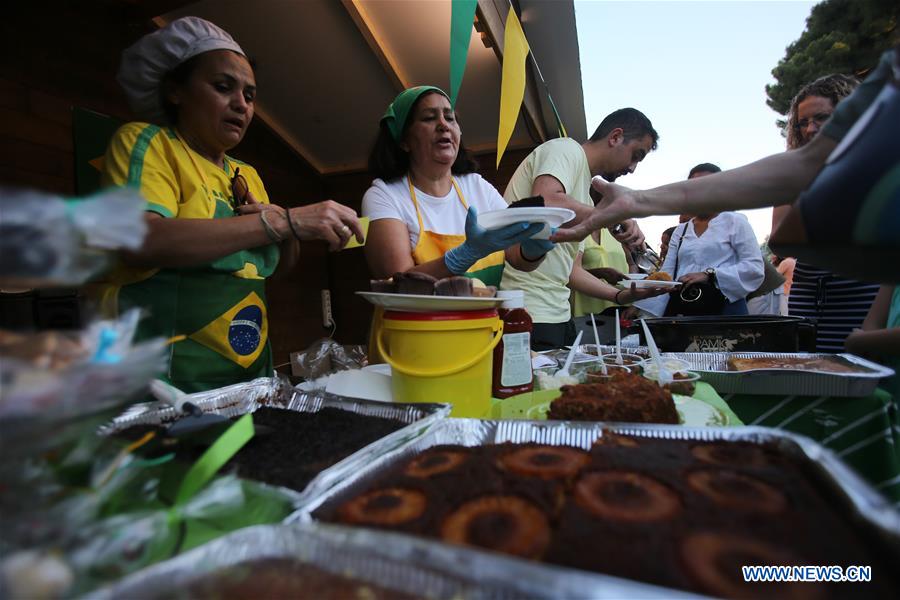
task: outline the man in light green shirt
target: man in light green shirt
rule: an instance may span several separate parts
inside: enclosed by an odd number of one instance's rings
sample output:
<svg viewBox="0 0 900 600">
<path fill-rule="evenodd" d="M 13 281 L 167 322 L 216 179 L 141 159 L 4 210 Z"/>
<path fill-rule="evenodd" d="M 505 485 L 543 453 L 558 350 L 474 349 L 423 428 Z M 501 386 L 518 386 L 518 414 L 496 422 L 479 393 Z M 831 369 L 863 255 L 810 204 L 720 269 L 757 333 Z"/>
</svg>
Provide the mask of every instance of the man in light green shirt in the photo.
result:
<svg viewBox="0 0 900 600">
<path fill-rule="evenodd" d="M 591 138 L 582 145 L 568 137 L 548 141 L 537 148 L 519 165 L 505 191 L 504 198 L 509 203 L 531 196 L 542 195 L 546 206 L 563 206 L 575 211 L 577 221 L 595 207 L 590 195 L 591 178 L 599 174 L 609 181 L 633 172 L 640 161 L 657 146 L 658 135 L 645 115 L 633 108 L 625 108 L 612 113 L 603 120 Z M 619 290 L 584 270 L 580 264 L 585 242 L 569 242 L 556 245 L 536 270 L 529 272 L 520 271 L 506 263 L 500 288 L 524 290 L 526 308 L 533 318 L 532 349 L 541 351 L 574 343 L 575 329 L 569 302 L 570 288 L 589 295 L 621 304 L 659 294 L 658 290 Z M 644 239 L 633 220 L 617 239 L 626 244 L 640 244 Z"/>
</svg>

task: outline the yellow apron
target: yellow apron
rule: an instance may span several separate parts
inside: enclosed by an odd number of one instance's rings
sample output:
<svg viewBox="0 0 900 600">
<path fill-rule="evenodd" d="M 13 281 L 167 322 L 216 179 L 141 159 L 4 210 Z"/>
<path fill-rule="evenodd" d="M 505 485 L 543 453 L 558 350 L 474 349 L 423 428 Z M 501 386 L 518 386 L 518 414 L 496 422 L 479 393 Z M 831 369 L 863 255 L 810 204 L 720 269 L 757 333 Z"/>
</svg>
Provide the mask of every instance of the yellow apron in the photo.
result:
<svg viewBox="0 0 900 600">
<path fill-rule="evenodd" d="M 408 175 L 407 177 L 410 198 L 414 206 L 419 227 L 419 235 L 417 243 L 412 252 L 412 258 L 416 266 L 442 257 L 449 251 L 465 242 L 466 235 L 443 234 L 425 230 L 414 187 Z M 498 251 L 479 260 L 466 272 L 465 276 L 478 279 L 486 285 L 499 286 L 505 259 L 504 251 Z M 382 307 L 375 307 L 369 339 L 369 364 L 385 362 L 377 350 L 374 336 L 381 332 L 383 312 Z M 464 210 L 468 211 L 468 206 L 455 178 L 450 179 Z"/>
</svg>

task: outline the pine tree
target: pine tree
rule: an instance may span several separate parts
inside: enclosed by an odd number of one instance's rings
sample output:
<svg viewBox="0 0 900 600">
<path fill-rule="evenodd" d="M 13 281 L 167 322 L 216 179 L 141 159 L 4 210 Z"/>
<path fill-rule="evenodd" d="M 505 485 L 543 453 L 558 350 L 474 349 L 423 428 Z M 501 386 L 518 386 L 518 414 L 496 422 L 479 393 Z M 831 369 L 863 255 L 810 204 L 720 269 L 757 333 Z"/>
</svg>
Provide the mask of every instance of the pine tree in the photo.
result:
<svg viewBox="0 0 900 600">
<path fill-rule="evenodd" d="M 777 83 L 765 86 L 768 97 L 767 104 L 779 114 L 786 114 L 789 110 L 791 101 L 801 87 L 819 77 L 834 73 L 854 75 L 861 79 L 876 65 L 881 54 L 886 50 L 900 43 L 900 3 L 896 0 L 825 0 L 813 7 L 806 23 L 806 29 L 797 40 L 788 46 L 784 57 L 772 71 Z"/>
</svg>

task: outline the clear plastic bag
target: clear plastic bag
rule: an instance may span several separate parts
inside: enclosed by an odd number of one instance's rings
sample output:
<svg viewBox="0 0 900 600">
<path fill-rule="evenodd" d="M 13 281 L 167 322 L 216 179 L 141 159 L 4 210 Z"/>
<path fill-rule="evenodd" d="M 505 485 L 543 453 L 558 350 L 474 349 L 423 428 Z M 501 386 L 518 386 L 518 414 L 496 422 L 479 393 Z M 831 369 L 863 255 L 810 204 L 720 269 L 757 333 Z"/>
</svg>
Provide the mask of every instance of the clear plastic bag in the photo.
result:
<svg viewBox="0 0 900 600">
<path fill-rule="evenodd" d="M 0 257 L 0 288 L 28 288 L 79 285 L 111 264 L 111 251 L 119 249 L 138 249 L 143 242 L 147 228 L 144 219 L 145 202 L 135 189 L 117 188 L 84 199 L 70 200 L 36 191 L 0 187 Z"/>
<path fill-rule="evenodd" d="M 294 510 L 295 496 L 280 489 L 228 475 L 216 477 L 192 496 L 173 503 L 172 490 L 180 488 L 189 464 L 158 452 L 143 456 L 131 440 L 87 435 L 73 445 L 38 460 L 4 461 L 0 468 L 6 486 L 0 489 L 0 524 L 5 535 L 0 540 L 0 555 L 19 556 L 13 565 L 0 564 L 0 598 L 5 590 L 15 590 L 20 597 L 31 597 L 41 591 L 39 568 L 46 568 L 47 557 L 56 557 L 58 563 L 49 566 L 68 573 L 68 586 L 54 595 L 76 596 L 154 563 L 169 558 L 234 530 L 254 525 L 280 522 Z M 10 585 L 10 577 L 24 585 Z"/>
<path fill-rule="evenodd" d="M 301 352 L 291 353 L 292 374 L 308 380 L 314 380 L 338 371 L 362 368 L 368 364 L 366 349 L 361 345 L 351 345 L 343 346 L 331 338 L 324 338 L 317 341 Z"/>
<path fill-rule="evenodd" d="M 96 321 L 70 341 L 78 351 L 67 353 L 65 362 L 56 357 L 48 361 L 39 354 L 29 360 L 21 355 L 6 354 L 0 345 L 0 433 L 4 438 L 0 446 L 7 448 L 9 438 L 29 438 L 34 433 L 28 429 L 69 418 L 92 415 L 101 410 L 125 403 L 143 391 L 151 380 L 163 371 L 165 366 L 165 340 L 157 339 L 134 344 L 133 339 L 141 313 L 133 309 L 116 320 Z M 37 334 L 33 337 L 39 344 L 46 334 Z"/>
<path fill-rule="evenodd" d="M 156 510 L 122 513 L 92 523 L 79 531 L 76 538 L 71 540 L 66 555 L 76 575 L 75 593 L 84 593 L 104 582 L 114 580 L 151 564 L 170 558 L 231 531 L 256 524 L 277 523 L 291 513 L 292 506 L 289 500 L 278 491 L 230 476 L 224 476 L 212 482 L 184 505 Z"/>
</svg>

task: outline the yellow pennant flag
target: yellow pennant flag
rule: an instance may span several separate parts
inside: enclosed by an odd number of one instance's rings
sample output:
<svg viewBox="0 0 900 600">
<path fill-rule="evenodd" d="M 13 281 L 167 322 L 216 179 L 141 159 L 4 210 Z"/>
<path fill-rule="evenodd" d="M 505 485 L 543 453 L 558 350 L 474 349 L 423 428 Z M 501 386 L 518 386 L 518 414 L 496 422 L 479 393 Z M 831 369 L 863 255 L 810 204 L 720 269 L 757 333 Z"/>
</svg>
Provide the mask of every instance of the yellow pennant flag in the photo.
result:
<svg viewBox="0 0 900 600">
<path fill-rule="evenodd" d="M 497 168 L 513 132 L 524 96 L 526 80 L 525 63 L 529 51 L 529 47 L 516 12 L 510 7 L 506 22 L 504 38 L 500 110 L 497 149 Z"/>
</svg>

